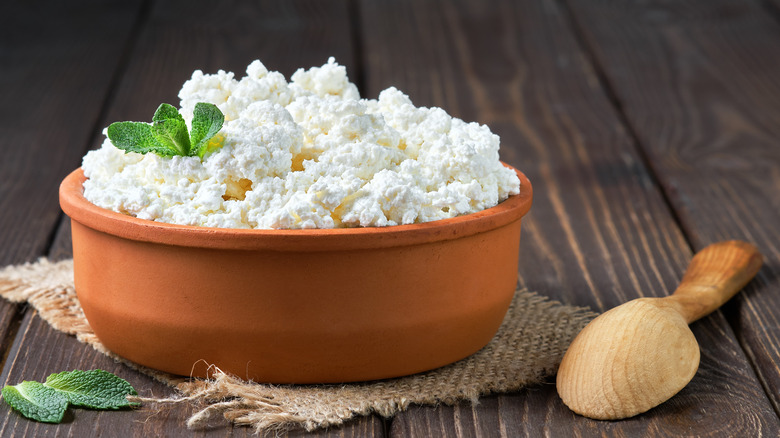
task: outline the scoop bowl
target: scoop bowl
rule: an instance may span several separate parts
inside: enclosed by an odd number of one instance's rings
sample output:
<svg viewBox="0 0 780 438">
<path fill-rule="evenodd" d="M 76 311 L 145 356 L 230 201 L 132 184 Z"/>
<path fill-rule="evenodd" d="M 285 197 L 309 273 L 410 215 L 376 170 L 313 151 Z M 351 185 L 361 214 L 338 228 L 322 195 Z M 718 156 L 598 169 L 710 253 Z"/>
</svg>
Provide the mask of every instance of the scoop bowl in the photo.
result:
<svg viewBox="0 0 780 438">
<path fill-rule="evenodd" d="M 602 420 L 617 420 L 641 414 L 670 399 L 687 385 L 697 372 L 700 360 L 700 349 L 695 337 L 688 325 L 714 311 L 731 298 L 749 282 L 761 268 L 763 257 L 754 245 L 740 241 L 724 241 L 709 245 L 694 256 L 679 285 L 672 295 L 661 298 L 638 298 L 611 309 L 590 322 L 576 337 L 563 357 L 556 379 L 557 390 L 562 400 L 572 411 L 590 418 Z"/>
<path fill-rule="evenodd" d="M 411 374 L 439 367 L 468 356 L 486 345 L 496 332 L 510 304 L 516 286 L 521 222 L 532 203 L 532 186 L 520 171 L 521 192 L 494 207 L 477 213 L 434 222 L 378 228 L 302 230 L 240 230 L 173 225 L 135 218 L 95 206 L 83 197 L 84 173 L 79 169 L 67 176 L 59 189 L 62 209 L 71 218 L 75 285 L 83 311 L 98 338 L 110 351 L 144 366 L 180 375 L 209 376 L 209 364 L 242 378 L 271 383 L 326 383 L 371 380 Z"/>
</svg>

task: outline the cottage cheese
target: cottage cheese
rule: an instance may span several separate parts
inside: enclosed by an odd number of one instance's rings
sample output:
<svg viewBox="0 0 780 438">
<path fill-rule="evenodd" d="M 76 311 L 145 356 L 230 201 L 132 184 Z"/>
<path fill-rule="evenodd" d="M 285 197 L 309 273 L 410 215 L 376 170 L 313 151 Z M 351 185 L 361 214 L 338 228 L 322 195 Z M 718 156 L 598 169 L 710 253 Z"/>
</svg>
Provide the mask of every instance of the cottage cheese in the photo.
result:
<svg viewBox="0 0 780 438">
<path fill-rule="evenodd" d="M 384 89 L 376 100 L 361 99 L 355 85 L 348 81 L 345 68 L 331 58 L 325 65 L 294 73 L 289 84 L 279 72 L 269 72 L 260 61 L 253 61 L 240 81 L 224 70 L 212 75 L 196 70 L 179 92 L 181 112 L 189 125 L 196 102 L 215 103 L 226 116 L 221 132 L 224 146 L 203 158 L 178 156 L 165 158 L 152 154 L 125 153 L 106 139 L 100 149 L 88 153 L 83 160 L 85 198 L 99 206 L 147 220 L 210 227 L 280 229 L 384 226 L 432 221 L 484 210 L 520 191 L 517 176 L 499 163 L 499 138 L 485 126 L 450 117 L 440 108 L 416 108 L 405 94 L 394 88 Z"/>
</svg>

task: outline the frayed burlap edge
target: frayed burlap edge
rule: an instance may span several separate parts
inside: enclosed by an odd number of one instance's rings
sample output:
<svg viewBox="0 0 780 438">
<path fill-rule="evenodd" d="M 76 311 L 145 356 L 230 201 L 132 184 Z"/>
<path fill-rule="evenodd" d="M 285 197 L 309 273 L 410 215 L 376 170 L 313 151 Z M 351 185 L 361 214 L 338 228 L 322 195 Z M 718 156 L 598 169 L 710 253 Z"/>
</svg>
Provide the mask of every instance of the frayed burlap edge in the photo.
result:
<svg viewBox="0 0 780 438">
<path fill-rule="evenodd" d="M 99 351 L 177 389 L 180 394 L 172 398 L 160 399 L 138 397 L 138 401 L 149 403 L 193 403 L 201 408 L 187 420 L 190 428 L 201 428 L 219 414 L 234 424 L 252 426 L 258 432 L 277 432 L 299 427 L 309 431 L 342 424 L 352 418 L 376 413 L 388 418 L 414 404 L 425 405 L 453 404 L 463 400 L 477 401 L 480 396 L 491 393 L 510 392 L 541 381 L 555 372 L 566 349 L 574 336 L 596 315 L 588 309 L 564 305 L 525 290 L 518 290 L 502 326 L 492 341 L 477 353 L 456 363 L 431 371 L 405 377 L 372 382 L 334 385 L 269 385 L 245 381 L 226 374 L 215 368 L 215 377 L 209 380 L 182 378 L 141 366 L 113 354 L 102 345 L 90 328 L 78 302 L 73 284 L 72 259 L 56 262 L 41 259 L 34 263 L 6 267 L 0 271 L 0 296 L 15 302 L 27 302 L 38 311 L 39 316 L 57 330 L 70 334 Z"/>
</svg>

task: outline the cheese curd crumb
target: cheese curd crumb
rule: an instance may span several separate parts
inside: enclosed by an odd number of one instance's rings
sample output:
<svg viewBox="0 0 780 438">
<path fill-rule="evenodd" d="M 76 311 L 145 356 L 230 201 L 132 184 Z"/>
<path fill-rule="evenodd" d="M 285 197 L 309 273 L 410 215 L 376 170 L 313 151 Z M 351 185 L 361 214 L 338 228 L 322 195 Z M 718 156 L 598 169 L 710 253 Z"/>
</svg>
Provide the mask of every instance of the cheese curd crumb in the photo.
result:
<svg viewBox="0 0 780 438">
<path fill-rule="evenodd" d="M 432 221 L 480 211 L 494 206 L 519 190 L 519 178 L 499 162 L 499 138 L 485 126 L 453 118 L 440 108 L 416 108 L 407 95 L 392 87 L 382 91 L 376 100 L 361 99 L 355 85 L 349 82 L 345 68 L 330 58 L 324 66 L 294 72 L 289 83 L 280 72 L 269 72 L 260 61 L 252 61 L 242 79 L 222 70 L 210 75 L 197 69 L 179 91 L 181 114 L 190 125 L 196 102 L 215 103 L 226 116 L 222 130 L 223 146 L 204 157 L 161 157 L 154 154 L 124 153 L 106 138 L 101 148 L 87 153 L 83 160 L 85 197 L 95 205 L 139 218 L 177 224 L 227 228 L 281 229 L 388 226 Z"/>
</svg>

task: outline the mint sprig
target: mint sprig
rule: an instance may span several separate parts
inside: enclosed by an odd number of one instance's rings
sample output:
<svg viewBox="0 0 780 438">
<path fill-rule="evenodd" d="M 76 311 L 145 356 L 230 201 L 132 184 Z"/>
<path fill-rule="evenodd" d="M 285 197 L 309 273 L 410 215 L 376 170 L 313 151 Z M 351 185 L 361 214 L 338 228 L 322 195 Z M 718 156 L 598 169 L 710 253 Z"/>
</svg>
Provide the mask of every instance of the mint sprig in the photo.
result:
<svg viewBox="0 0 780 438">
<path fill-rule="evenodd" d="M 97 369 L 88 371 L 77 370 L 52 374 L 42 383 L 34 381 L 24 381 L 20 384 L 5 386 L 2 390 L 2 397 L 8 404 L 27 418 L 42 422 L 57 423 L 61 422 L 69 404 L 77 406 L 95 409 L 118 409 L 137 405 L 126 400 L 128 395 L 138 395 L 133 387 L 125 380 L 107 371 Z"/>
<path fill-rule="evenodd" d="M 217 106 L 209 103 L 200 102 L 195 105 L 193 113 L 192 128 L 188 134 L 186 123 L 177 109 L 171 105 L 164 103 L 160 105 L 153 115 L 151 124 L 140 122 L 115 122 L 108 126 L 107 134 L 114 146 L 127 152 L 135 152 L 143 154 L 151 152 L 164 157 L 179 155 L 184 156 L 197 156 L 201 158 L 215 147 L 214 142 L 210 141 L 220 130 L 224 123 L 224 116 Z"/>
</svg>

